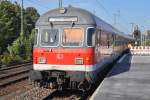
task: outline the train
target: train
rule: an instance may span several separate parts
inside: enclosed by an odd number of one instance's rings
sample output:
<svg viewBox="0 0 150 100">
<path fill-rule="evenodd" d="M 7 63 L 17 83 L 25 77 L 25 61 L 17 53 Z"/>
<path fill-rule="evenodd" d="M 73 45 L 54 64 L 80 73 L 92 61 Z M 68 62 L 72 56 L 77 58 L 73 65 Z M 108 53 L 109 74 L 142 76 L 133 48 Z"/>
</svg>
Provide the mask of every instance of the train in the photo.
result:
<svg viewBox="0 0 150 100">
<path fill-rule="evenodd" d="M 92 13 L 82 8 L 73 7 L 71 6 L 67 6 L 69 7 L 57 8 L 49 11 L 44 14 L 40 17 L 36 23 L 35 28 L 35 38 L 33 50 L 33 69 L 30 73 L 29 77 L 33 84 L 38 84 L 38 86 L 46 86 L 51 88 L 55 88 L 59 90 L 68 89 L 77 89 L 86 91 L 90 89 L 94 85 L 98 79 L 98 74 L 111 63 L 117 59 L 122 53 L 128 49 L 128 44 L 134 41 L 132 37 L 121 32 L 115 28 Z"/>
</svg>

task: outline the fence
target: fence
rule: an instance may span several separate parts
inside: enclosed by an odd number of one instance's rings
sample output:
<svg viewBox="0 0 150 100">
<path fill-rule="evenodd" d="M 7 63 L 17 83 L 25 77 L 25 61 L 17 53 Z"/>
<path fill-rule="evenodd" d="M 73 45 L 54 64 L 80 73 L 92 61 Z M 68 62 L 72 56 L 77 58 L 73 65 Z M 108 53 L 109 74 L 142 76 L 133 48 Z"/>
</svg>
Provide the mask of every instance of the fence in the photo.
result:
<svg viewBox="0 0 150 100">
<path fill-rule="evenodd" d="M 131 54 L 136 55 L 150 55 L 150 46 L 133 46 L 135 47 L 130 47 Z"/>
</svg>

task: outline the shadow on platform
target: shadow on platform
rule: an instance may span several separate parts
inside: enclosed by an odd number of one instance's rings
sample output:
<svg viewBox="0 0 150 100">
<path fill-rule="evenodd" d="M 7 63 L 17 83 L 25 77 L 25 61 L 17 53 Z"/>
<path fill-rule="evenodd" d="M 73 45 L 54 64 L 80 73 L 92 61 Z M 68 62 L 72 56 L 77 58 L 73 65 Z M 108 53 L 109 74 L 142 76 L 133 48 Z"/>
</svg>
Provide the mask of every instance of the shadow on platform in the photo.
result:
<svg viewBox="0 0 150 100">
<path fill-rule="evenodd" d="M 121 63 L 117 62 L 113 67 L 107 76 L 107 77 L 111 77 L 115 75 L 121 74 L 130 70 L 131 64 L 132 55 L 130 54 L 128 54 L 123 60 Z"/>
</svg>

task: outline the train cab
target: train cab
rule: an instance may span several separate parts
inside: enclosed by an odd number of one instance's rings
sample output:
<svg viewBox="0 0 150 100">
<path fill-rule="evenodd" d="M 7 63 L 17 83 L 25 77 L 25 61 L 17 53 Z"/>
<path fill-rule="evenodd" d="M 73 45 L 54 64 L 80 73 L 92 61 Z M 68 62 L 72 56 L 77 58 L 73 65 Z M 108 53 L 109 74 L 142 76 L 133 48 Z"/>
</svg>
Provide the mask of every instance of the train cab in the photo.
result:
<svg viewBox="0 0 150 100">
<path fill-rule="evenodd" d="M 70 7 L 65 8 L 61 9 L 57 8 L 58 9 L 51 10 L 41 16 L 37 22 L 36 27 L 35 40 L 33 52 L 33 70 L 30 74 L 30 79 L 37 83 L 50 86 L 52 88 L 56 87 L 60 89 L 65 88 L 74 88 L 87 90 L 96 80 L 98 76 L 97 75 L 107 64 L 111 62 L 119 56 L 126 48 L 126 43 L 121 42 L 126 39 L 123 35 L 116 34 L 120 32 L 114 28 L 109 24 L 108 24 L 93 14 L 83 9 L 79 8 Z"/>
</svg>

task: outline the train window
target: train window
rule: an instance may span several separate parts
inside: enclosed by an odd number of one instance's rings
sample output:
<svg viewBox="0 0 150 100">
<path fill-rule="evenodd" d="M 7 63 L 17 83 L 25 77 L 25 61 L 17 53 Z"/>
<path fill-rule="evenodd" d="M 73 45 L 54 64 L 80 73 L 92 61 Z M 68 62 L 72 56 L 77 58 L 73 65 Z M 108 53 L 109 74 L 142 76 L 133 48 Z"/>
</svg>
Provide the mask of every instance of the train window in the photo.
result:
<svg viewBox="0 0 150 100">
<path fill-rule="evenodd" d="M 38 29 L 35 29 L 34 41 L 34 45 L 37 45 L 37 41 Z"/>
<path fill-rule="evenodd" d="M 97 30 L 96 35 L 96 44 L 99 44 L 100 46 L 101 38 L 101 30 Z"/>
<path fill-rule="evenodd" d="M 95 44 L 95 39 L 94 41 L 95 36 L 94 38 L 95 28 L 89 28 L 87 32 L 87 45 L 90 46 L 94 46 Z"/>
<path fill-rule="evenodd" d="M 108 33 L 107 38 L 107 45 L 109 49 L 111 47 L 113 43 L 113 39 L 111 33 Z"/>
<path fill-rule="evenodd" d="M 44 29 L 41 35 L 41 44 L 44 46 L 56 46 L 58 43 L 59 38 L 57 37 L 59 37 L 59 33 L 57 29 Z"/>
<path fill-rule="evenodd" d="M 105 47 L 108 46 L 107 39 L 107 35 L 106 31 L 102 31 L 101 34 L 101 46 Z"/>
<path fill-rule="evenodd" d="M 62 42 L 63 46 L 82 46 L 83 45 L 84 31 L 83 29 L 79 28 L 65 28 L 63 34 L 63 38 Z"/>
</svg>

